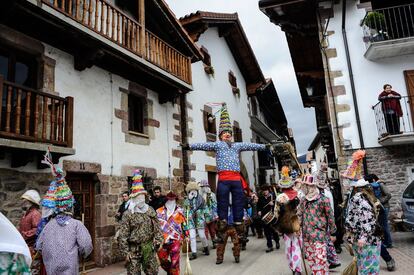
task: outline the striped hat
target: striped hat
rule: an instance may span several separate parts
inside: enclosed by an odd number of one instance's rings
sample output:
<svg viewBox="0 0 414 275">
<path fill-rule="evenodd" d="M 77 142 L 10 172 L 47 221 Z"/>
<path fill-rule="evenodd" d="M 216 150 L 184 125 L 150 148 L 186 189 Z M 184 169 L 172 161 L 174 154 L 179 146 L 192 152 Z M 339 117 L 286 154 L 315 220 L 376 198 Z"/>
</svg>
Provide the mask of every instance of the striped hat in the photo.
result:
<svg viewBox="0 0 414 275">
<path fill-rule="evenodd" d="M 312 174 L 306 174 L 303 179 L 302 183 L 303 183 L 307 185 L 315 185 L 316 183 L 314 179 L 315 179 L 315 176 Z"/>
<path fill-rule="evenodd" d="M 221 110 L 220 118 L 219 131 L 219 135 L 223 132 L 228 132 L 232 133 L 233 131 L 232 126 L 230 120 L 229 114 L 228 112 L 226 103 L 223 103 Z"/>
<path fill-rule="evenodd" d="M 145 190 L 143 185 L 141 171 L 139 170 L 135 170 L 133 174 L 131 190 L 130 195 L 131 198 L 135 197 L 141 194 L 147 194 L 147 191 Z"/>
<path fill-rule="evenodd" d="M 41 206 L 44 207 L 48 208 L 53 209 L 56 207 L 56 194 L 55 196 L 56 188 L 56 181 L 53 180 L 50 184 L 49 188 L 43 198 L 41 202 Z"/>
<path fill-rule="evenodd" d="M 63 172 L 60 167 L 56 167 L 56 173 L 57 171 L 56 180 L 56 190 L 55 194 L 56 198 L 56 207 L 55 212 L 57 213 L 64 212 L 69 210 L 73 207 L 74 203 L 74 198 L 72 193 L 71 190 L 67 184 L 63 175 Z"/>
<path fill-rule="evenodd" d="M 289 188 L 293 186 L 294 185 L 294 181 L 293 180 L 289 175 L 289 169 L 287 166 L 283 166 L 281 172 L 281 178 L 278 183 L 278 186 L 281 188 Z"/>
</svg>

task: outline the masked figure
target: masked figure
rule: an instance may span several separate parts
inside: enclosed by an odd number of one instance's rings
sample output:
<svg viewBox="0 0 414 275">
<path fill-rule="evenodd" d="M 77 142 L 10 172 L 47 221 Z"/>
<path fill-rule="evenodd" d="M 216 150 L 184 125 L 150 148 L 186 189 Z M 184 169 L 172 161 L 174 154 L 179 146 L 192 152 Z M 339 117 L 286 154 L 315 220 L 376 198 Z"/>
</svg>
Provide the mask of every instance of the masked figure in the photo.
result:
<svg viewBox="0 0 414 275">
<path fill-rule="evenodd" d="M 158 274 L 159 265 L 156 258 L 156 253 L 161 246 L 164 240 L 156 213 L 146 202 L 146 197 L 147 193 L 143 186 L 141 171 L 136 170 L 133 175 L 133 181 L 130 194 L 130 201 L 128 209 L 124 214 L 122 218 L 121 227 L 119 233 L 119 246 L 121 251 L 126 258 L 127 275 L 140 274 L 142 270 L 147 274 Z"/>
<path fill-rule="evenodd" d="M 176 201 L 179 197 L 171 191 L 166 196 L 167 201 L 164 206 L 157 209 L 157 215 L 164 238 L 164 242 L 161 248 L 158 252 L 158 256 L 160 260 L 162 268 L 170 275 L 180 275 L 180 256 L 181 244 L 186 234 L 184 227 L 186 221 L 185 216 L 181 207 L 177 205 Z"/>
<path fill-rule="evenodd" d="M 216 235 L 216 222 L 218 218 L 217 209 L 217 204 L 216 195 L 212 192 L 210 187 L 207 181 L 206 180 L 202 180 L 199 185 L 200 185 L 200 193 L 206 203 L 206 210 L 205 214 L 206 226 L 206 236 L 208 232 L 210 236 L 213 243 L 213 250 L 216 246 L 215 245 L 216 239 L 215 241 Z"/>
<path fill-rule="evenodd" d="M 200 187 L 196 182 L 189 182 L 186 187 L 187 197 L 184 202 L 184 213 L 188 218 L 186 229 L 189 231 L 191 248 L 192 253 L 190 259 L 193 260 L 197 258 L 197 252 L 196 237 L 197 232 L 201 240 L 203 247 L 203 253 L 208 256 L 209 254 L 208 242 L 205 233 L 205 219 L 206 207 L 205 202 L 203 198 L 199 193 Z"/>
</svg>

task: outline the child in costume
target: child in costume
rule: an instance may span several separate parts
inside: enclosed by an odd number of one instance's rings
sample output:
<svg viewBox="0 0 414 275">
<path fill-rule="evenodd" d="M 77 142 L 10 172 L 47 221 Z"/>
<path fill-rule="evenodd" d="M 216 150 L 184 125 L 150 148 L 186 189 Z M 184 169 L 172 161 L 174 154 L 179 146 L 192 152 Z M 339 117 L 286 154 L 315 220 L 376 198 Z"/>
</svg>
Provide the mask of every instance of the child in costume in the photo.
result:
<svg viewBox="0 0 414 275">
<path fill-rule="evenodd" d="M 289 175 L 289 167 L 283 166 L 281 174 L 281 178 L 278 183 L 278 186 L 282 193 L 277 196 L 276 201 L 280 206 L 279 219 L 277 225 L 278 231 L 282 233 L 285 244 L 285 252 L 288 262 L 289 267 L 294 274 L 301 274 L 303 262 L 301 250 L 303 245 L 302 237 L 300 233 L 300 228 L 299 219 L 297 215 L 297 208 L 300 202 L 297 191 L 294 187 L 295 183 L 293 179 Z"/>
<path fill-rule="evenodd" d="M 202 242 L 203 248 L 203 252 L 205 255 L 209 255 L 208 241 L 205 234 L 205 214 L 207 210 L 205 202 L 203 198 L 199 193 L 200 187 L 196 182 L 189 182 L 186 187 L 187 197 L 184 202 L 184 213 L 188 219 L 187 224 L 185 229 L 189 231 L 191 248 L 192 253 L 190 259 L 193 260 L 197 258 L 197 249 L 196 238 L 197 232 Z"/>
<path fill-rule="evenodd" d="M 164 239 L 155 210 L 146 203 L 146 198 L 147 192 L 143 187 L 141 171 L 136 169 L 133 175 L 130 196 L 130 202 L 127 211 L 123 214 L 119 235 L 119 247 L 126 259 L 127 275 L 140 274 L 142 270 L 147 274 L 158 274 L 159 265 L 157 261 L 156 254 L 164 241 Z"/>
<path fill-rule="evenodd" d="M 313 274 L 318 275 L 329 274 L 329 265 L 327 259 L 327 248 L 326 239 L 330 237 L 329 234 L 334 234 L 336 230 L 336 226 L 332 209 L 330 205 L 329 199 L 319 192 L 314 180 L 315 176 L 311 175 L 306 175 L 304 180 L 305 188 L 305 199 L 300 204 L 298 210 L 298 215 L 301 221 L 301 227 L 303 236 L 305 257 L 309 263 Z M 328 233 L 328 228 L 330 229 Z"/>
<path fill-rule="evenodd" d="M 320 171 L 319 170 L 315 180 L 317 186 L 322 194 L 329 199 L 330 205 L 335 217 L 334 204 L 334 200 L 333 195 L 331 191 L 327 177 L 327 168 L 328 168 L 326 163 L 321 163 Z M 332 269 L 341 266 L 334 244 L 330 238 L 329 229 L 328 227 L 327 241 L 326 239 L 327 245 L 327 257 L 330 269 Z"/>
<path fill-rule="evenodd" d="M 233 205 L 234 225 L 240 238 L 244 238 L 243 210 L 245 203 L 245 199 L 242 184 L 242 178 L 240 174 L 240 152 L 245 151 L 256 151 L 269 149 L 271 145 L 239 142 L 232 142 L 232 128 L 226 104 L 222 104 L 219 129 L 219 135 L 220 141 L 215 142 L 197 143 L 189 145 L 183 145 L 183 149 L 207 151 L 215 151 L 218 176 L 217 194 L 218 206 L 218 217 L 219 215 L 217 238 L 218 236 L 218 242 L 222 242 L 226 228 L 229 202 L 229 193 L 233 198 Z"/>
<path fill-rule="evenodd" d="M 215 245 L 216 231 L 216 220 L 218 219 L 217 208 L 217 202 L 216 195 L 212 192 L 210 187 L 207 181 L 206 180 L 202 180 L 199 184 L 200 188 L 200 193 L 204 200 L 206 204 L 205 218 L 206 224 L 206 236 L 208 232 L 210 236 L 213 244 L 213 249 L 217 246 Z"/>
<path fill-rule="evenodd" d="M 180 275 L 180 256 L 181 244 L 184 238 L 185 233 L 184 229 L 184 225 L 186 221 L 182 208 L 176 204 L 178 196 L 171 191 L 166 196 L 167 201 L 166 201 L 165 205 L 157 209 L 157 215 L 164 238 L 164 242 L 161 248 L 158 252 L 158 256 L 160 260 L 161 266 L 169 275 Z"/>
<path fill-rule="evenodd" d="M 40 234 L 36 243 L 36 249 L 41 252 L 47 274 L 58 274 L 67 275 L 78 274 L 79 268 L 79 256 L 85 258 L 92 252 L 92 239 L 87 229 L 82 222 L 72 218 L 74 199 L 71 191 L 65 180 L 63 173 L 60 167 L 53 166 L 54 172 L 56 176 L 55 207 L 54 211 L 56 216 L 51 219 L 45 226 Z"/>
</svg>

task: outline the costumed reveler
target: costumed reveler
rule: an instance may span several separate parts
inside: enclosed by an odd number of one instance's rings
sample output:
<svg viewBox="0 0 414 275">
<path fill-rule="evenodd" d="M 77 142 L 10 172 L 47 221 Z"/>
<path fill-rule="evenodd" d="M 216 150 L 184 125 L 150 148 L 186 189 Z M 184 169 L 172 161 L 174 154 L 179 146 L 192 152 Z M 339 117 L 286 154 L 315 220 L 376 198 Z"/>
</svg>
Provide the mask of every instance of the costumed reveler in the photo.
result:
<svg viewBox="0 0 414 275">
<path fill-rule="evenodd" d="M 353 249 L 357 258 L 358 274 L 366 274 L 375 275 L 380 273 L 380 265 L 381 237 L 382 233 L 378 221 L 378 217 L 380 213 L 382 206 L 380 202 L 375 196 L 369 182 L 363 178 L 362 167 L 363 159 L 365 156 L 365 151 L 359 150 L 353 154 L 353 161 L 348 167 L 346 171 L 342 176 L 349 180 L 349 183 L 352 188 L 351 194 L 347 203 L 345 219 L 345 226 L 348 236 L 347 240 L 353 244 Z"/>
<path fill-rule="evenodd" d="M 289 268 L 292 270 L 293 274 L 301 274 L 303 264 L 301 249 L 302 251 L 303 241 L 300 232 L 300 228 L 299 219 L 297 215 L 297 208 L 300 202 L 293 178 L 289 176 L 289 167 L 283 166 L 281 173 L 281 178 L 278 183 L 278 186 L 282 193 L 277 196 L 276 201 L 280 205 L 280 209 L 277 226 L 278 231 L 282 233 L 285 244 L 285 252 L 288 262 Z"/>
<path fill-rule="evenodd" d="M 165 205 L 157 209 L 157 215 L 164 238 L 164 242 L 161 248 L 158 252 L 158 256 L 160 260 L 161 266 L 169 275 L 180 275 L 180 256 L 181 244 L 185 236 L 184 225 L 187 222 L 182 208 L 176 204 L 178 196 L 170 190 L 166 196 L 167 201 L 166 201 Z"/>
<path fill-rule="evenodd" d="M 217 201 L 216 196 L 212 191 L 210 187 L 210 186 L 206 180 L 202 180 L 199 184 L 200 188 L 200 193 L 203 198 L 205 202 L 206 208 L 205 214 L 206 228 L 205 232 L 209 234 L 212 241 L 212 249 L 216 248 L 215 240 L 216 236 L 216 222 L 218 218 L 217 207 Z"/>
<path fill-rule="evenodd" d="M 233 255 L 236 263 L 240 263 L 240 254 L 241 246 L 240 239 L 234 226 L 233 219 L 232 208 L 231 205 L 228 209 L 228 213 L 227 226 L 224 236 L 224 241 L 217 244 L 216 255 L 217 256 L 216 260 L 216 264 L 219 264 L 223 263 L 224 255 L 226 246 L 228 241 L 229 236 L 233 245 L 232 252 L 233 250 Z M 231 198 L 230 196 L 230 200 L 231 202 Z"/>
<path fill-rule="evenodd" d="M 157 261 L 157 252 L 163 243 L 164 239 L 155 210 L 146 203 L 146 198 L 147 192 L 143 187 L 141 171 L 136 169 L 133 174 L 130 196 L 130 201 L 128 209 L 123 215 L 119 234 L 119 247 L 126 260 L 127 275 L 140 274 L 142 270 L 146 274 L 158 274 L 159 265 Z"/>
<path fill-rule="evenodd" d="M 217 242 L 223 242 L 224 236 L 226 230 L 229 201 L 229 194 L 232 193 L 233 204 L 234 225 L 239 236 L 243 240 L 245 230 L 243 220 L 245 200 L 243 189 L 243 182 L 240 172 L 240 153 L 243 151 L 256 151 L 269 149 L 271 145 L 237 142 L 232 142 L 232 134 L 233 132 L 226 104 L 223 104 L 221 108 L 219 131 L 219 137 L 220 141 L 215 142 L 197 143 L 189 145 L 184 144 L 183 149 L 207 151 L 216 151 L 216 163 L 218 175 L 217 200 L 218 200 L 218 217 L 219 215 L 217 238 Z"/>
<path fill-rule="evenodd" d="M 302 188 L 304 188 L 305 198 L 301 202 L 298 208 L 298 216 L 301 222 L 301 227 L 304 244 L 305 259 L 308 261 L 313 274 L 318 275 L 329 274 L 329 265 L 327 259 L 327 246 L 326 239 L 336 232 L 336 227 L 333 212 L 328 198 L 319 192 L 314 180 L 315 176 L 311 175 L 305 175 Z M 331 236 L 333 240 L 335 238 Z"/>
<path fill-rule="evenodd" d="M 70 189 L 65 180 L 64 174 L 61 168 L 52 164 L 53 173 L 56 177 L 55 181 L 56 185 L 55 198 L 55 216 L 45 225 L 38 238 L 36 244 L 36 250 L 41 252 L 47 275 L 68 275 L 77 274 L 79 270 L 79 257 L 86 258 L 92 251 L 92 239 L 87 229 L 82 222 L 73 218 L 73 213 L 74 198 Z"/>
<path fill-rule="evenodd" d="M 317 186 L 322 194 L 329 199 L 330 205 L 335 217 L 335 211 L 333 194 L 332 194 L 327 176 L 328 168 L 326 163 L 321 163 L 321 165 L 315 180 Z M 329 264 L 329 268 L 332 269 L 340 266 L 341 264 L 335 248 L 334 244 L 331 239 L 331 235 L 328 227 L 327 241 L 326 239 L 327 245 L 327 259 Z"/>
<path fill-rule="evenodd" d="M 186 228 L 189 232 L 190 238 L 190 245 L 192 253 L 189 260 L 193 260 L 197 258 L 197 248 L 196 237 L 198 233 L 203 246 L 203 252 L 205 255 L 209 255 L 208 241 L 205 234 L 205 223 L 206 225 L 205 214 L 207 210 L 206 204 L 203 198 L 199 193 L 200 187 L 196 182 L 189 182 L 186 187 L 187 196 L 185 200 L 183 206 L 184 210 L 184 214 L 188 217 Z"/>
<path fill-rule="evenodd" d="M 31 275 L 30 266 L 32 262 L 31 253 L 29 248 L 25 241 L 20 233 L 12 223 L 0 212 L 0 274 L 4 274 L 6 275 L 10 274 Z"/>
</svg>

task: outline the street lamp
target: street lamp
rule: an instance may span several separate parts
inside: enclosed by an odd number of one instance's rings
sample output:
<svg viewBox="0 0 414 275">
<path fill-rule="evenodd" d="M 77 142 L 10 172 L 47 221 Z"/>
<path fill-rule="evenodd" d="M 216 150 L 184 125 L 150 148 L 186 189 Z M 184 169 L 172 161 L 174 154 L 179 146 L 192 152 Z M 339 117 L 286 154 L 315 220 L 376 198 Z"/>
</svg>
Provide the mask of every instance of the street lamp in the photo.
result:
<svg viewBox="0 0 414 275">
<path fill-rule="evenodd" d="M 312 86 L 311 86 L 309 82 L 306 87 L 306 90 L 309 97 L 312 97 L 313 95 L 314 90 Z"/>
</svg>

